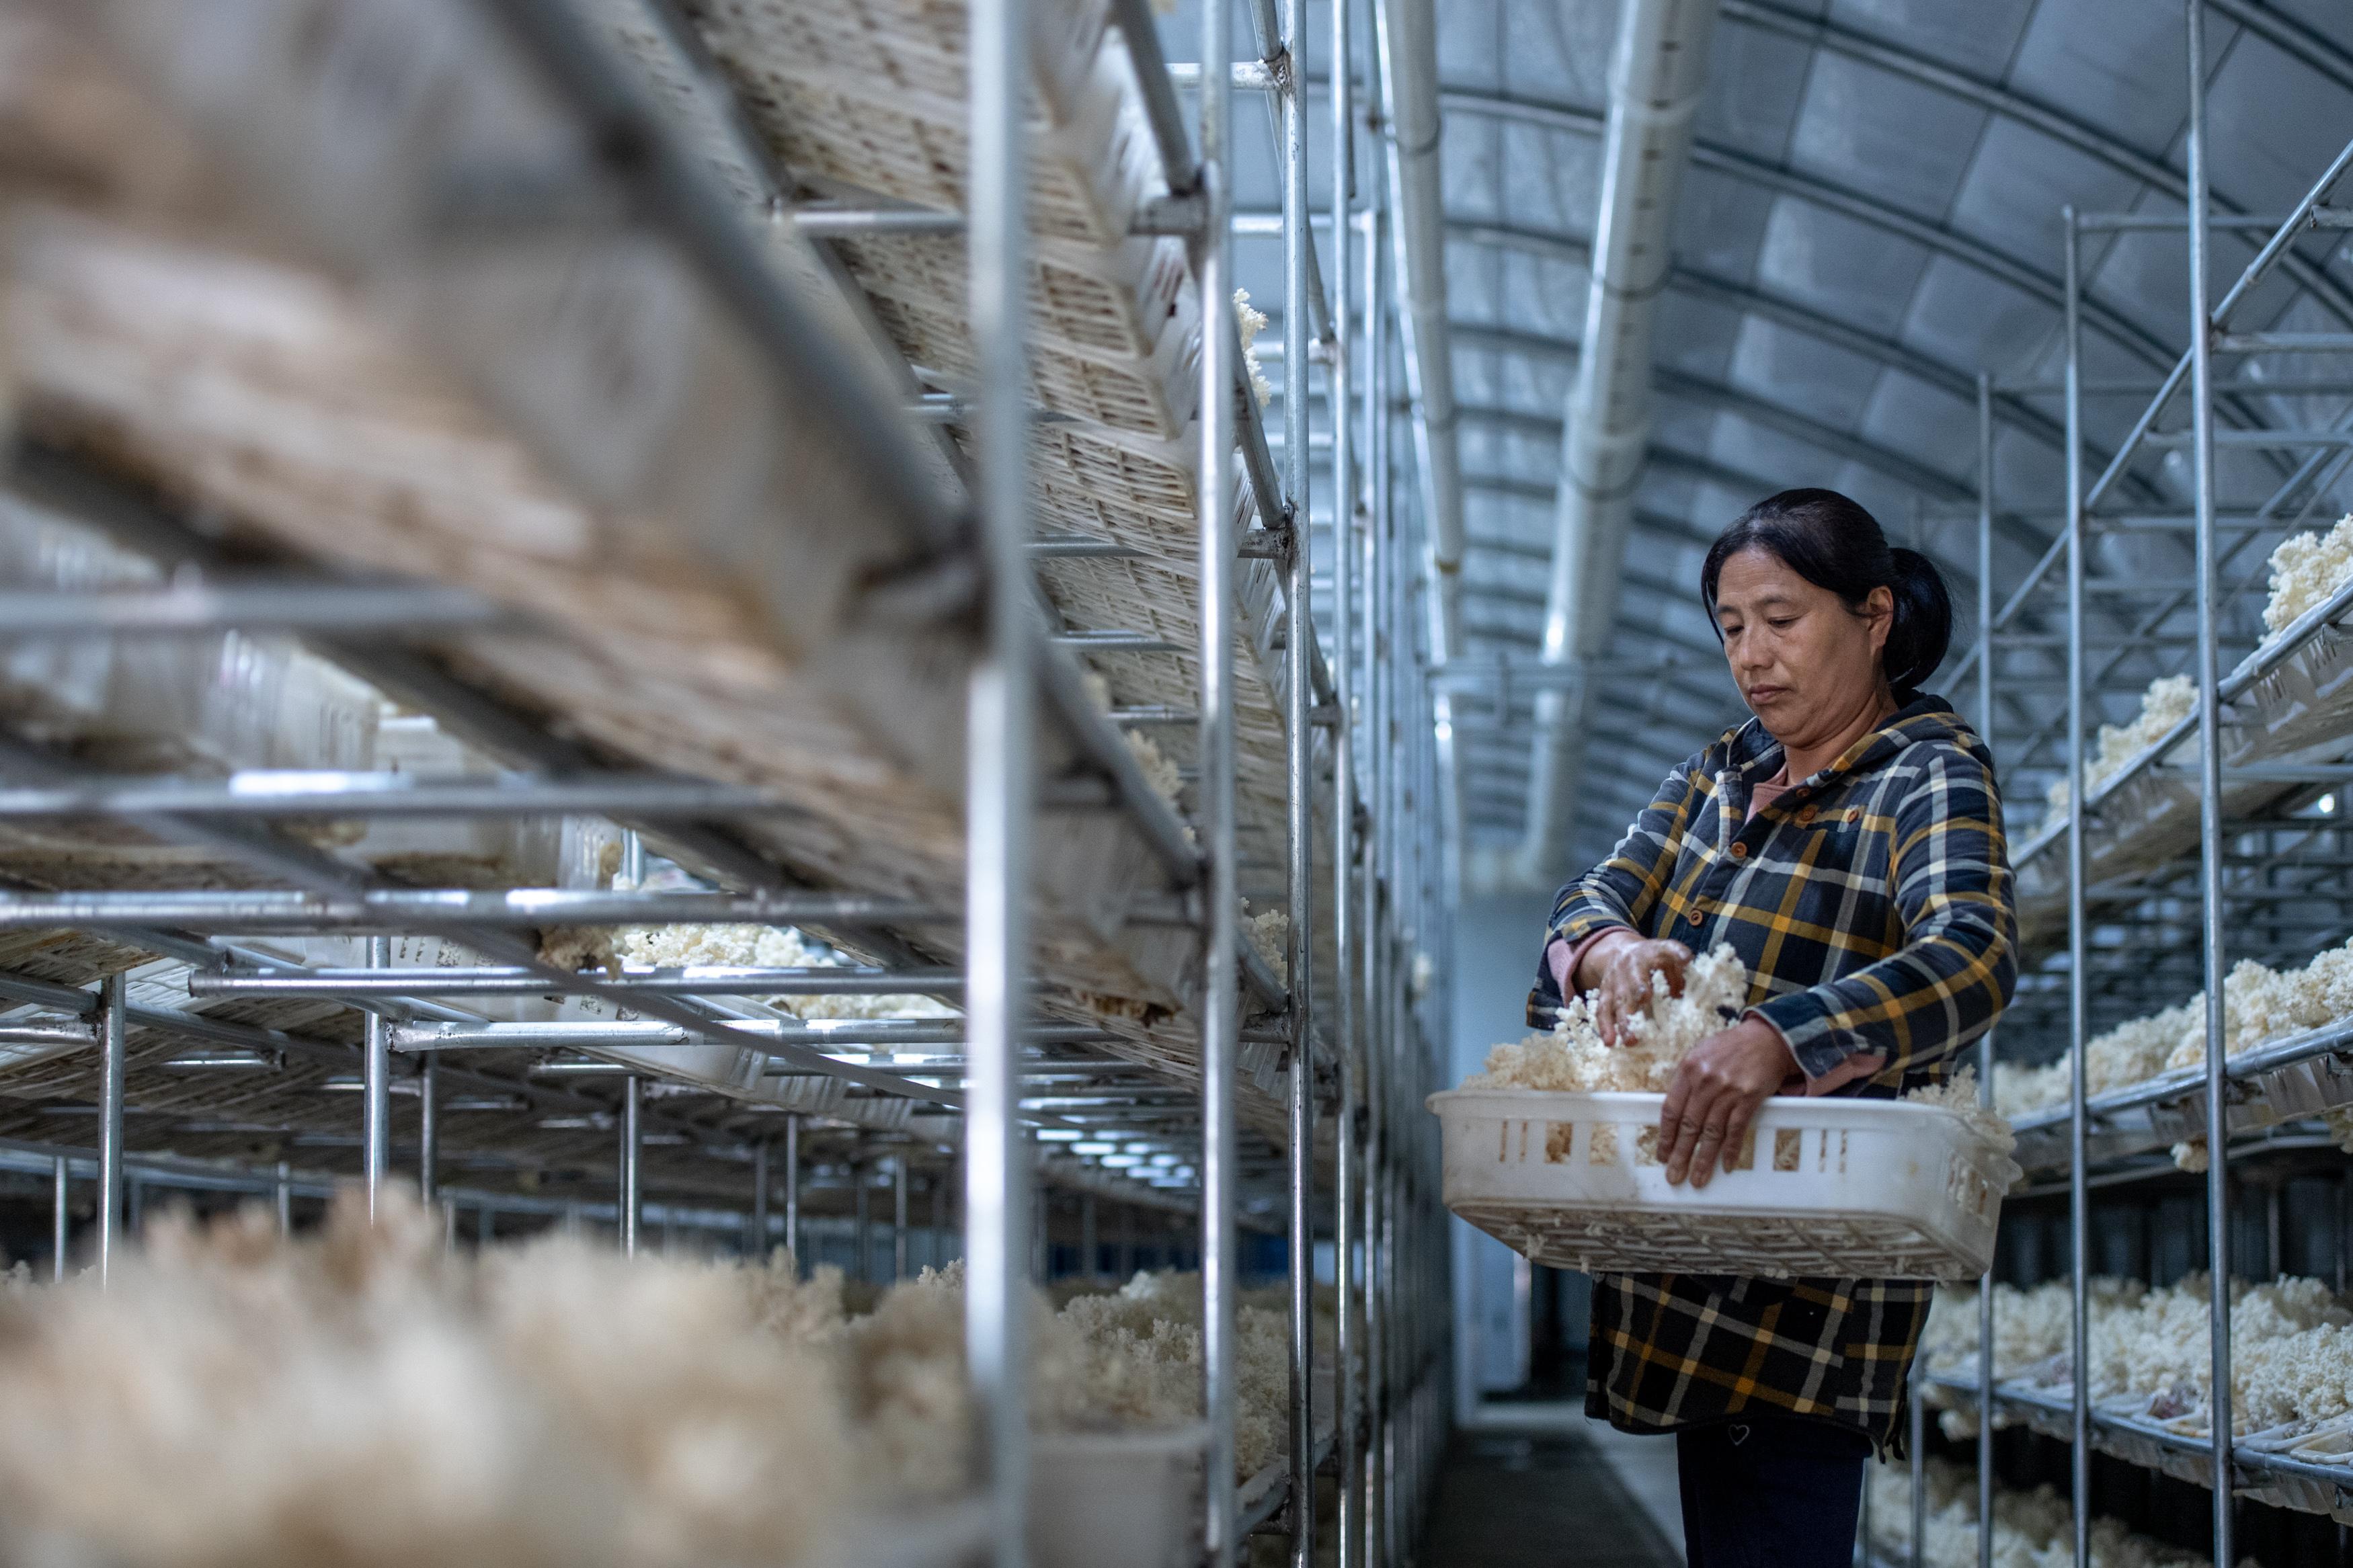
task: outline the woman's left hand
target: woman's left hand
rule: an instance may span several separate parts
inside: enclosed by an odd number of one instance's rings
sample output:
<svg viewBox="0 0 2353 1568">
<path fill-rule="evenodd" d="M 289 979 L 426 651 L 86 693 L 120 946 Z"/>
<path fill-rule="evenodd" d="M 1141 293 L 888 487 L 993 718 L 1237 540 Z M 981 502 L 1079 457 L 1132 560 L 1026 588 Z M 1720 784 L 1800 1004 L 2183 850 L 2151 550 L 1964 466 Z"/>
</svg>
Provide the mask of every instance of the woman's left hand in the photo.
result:
<svg viewBox="0 0 2353 1568">
<path fill-rule="evenodd" d="M 1747 1018 L 1702 1041 L 1681 1062 L 1666 1094 L 1657 1143 L 1670 1184 L 1681 1184 L 1688 1173 L 1695 1190 L 1709 1184 L 1719 1161 L 1728 1172 L 1740 1149 L 1757 1109 L 1798 1071 L 1791 1051 L 1776 1028 L 1759 1018 Z"/>
</svg>

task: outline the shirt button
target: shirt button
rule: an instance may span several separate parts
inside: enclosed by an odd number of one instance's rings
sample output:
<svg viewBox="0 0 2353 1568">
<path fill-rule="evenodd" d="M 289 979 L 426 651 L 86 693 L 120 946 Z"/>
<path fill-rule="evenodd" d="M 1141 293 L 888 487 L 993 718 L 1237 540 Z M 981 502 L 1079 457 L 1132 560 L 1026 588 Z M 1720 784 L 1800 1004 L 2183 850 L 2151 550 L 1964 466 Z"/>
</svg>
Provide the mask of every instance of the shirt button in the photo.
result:
<svg viewBox="0 0 2353 1568">
<path fill-rule="evenodd" d="M 1694 909 L 1687 914 L 1688 923 L 1694 927 L 1700 926 L 1703 922 L 1703 916 L 1700 910 Z"/>
<path fill-rule="evenodd" d="M 1731 854 L 1736 858 L 1746 858 L 1749 852 L 1748 846 L 1744 842 L 1736 842 L 1731 847 Z"/>
<path fill-rule="evenodd" d="M 1797 820 L 1802 825 L 1810 825 L 1818 816 L 1818 809 L 1815 805 L 1808 805 L 1799 810 Z"/>
</svg>

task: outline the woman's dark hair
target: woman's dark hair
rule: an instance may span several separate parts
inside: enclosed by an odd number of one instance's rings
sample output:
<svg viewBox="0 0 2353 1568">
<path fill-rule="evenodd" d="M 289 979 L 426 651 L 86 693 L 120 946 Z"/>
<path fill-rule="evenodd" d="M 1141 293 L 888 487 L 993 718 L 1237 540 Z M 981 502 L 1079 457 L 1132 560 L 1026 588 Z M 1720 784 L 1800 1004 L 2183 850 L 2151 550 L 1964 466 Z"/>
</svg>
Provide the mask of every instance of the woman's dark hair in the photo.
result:
<svg viewBox="0 0 2353 1568">
<path fill-rule="evenodd" d="M 1943 661 L 1950 643 L 1951 606 L 1946 584 L 1935 565 L 1917 551 L 1888 545 L 1880 524 L 1866 509 L 1842 494 L 1824 489 L 1796 489 L 1778 493 L 1753 505 L 1717 537 L 1704 559 L 1701 591 L 1714 626 L 1720 570 L 1734 554 L 1751 548 L 1767 552 L 1807 581 L 1837 595 L 1858 612 L 1873 589 L 1883 586 L 1893 591 L 1894 613 L 1882 656 L 1883 669 L 1899 700 L 1906 700 Z"/>
</svg>

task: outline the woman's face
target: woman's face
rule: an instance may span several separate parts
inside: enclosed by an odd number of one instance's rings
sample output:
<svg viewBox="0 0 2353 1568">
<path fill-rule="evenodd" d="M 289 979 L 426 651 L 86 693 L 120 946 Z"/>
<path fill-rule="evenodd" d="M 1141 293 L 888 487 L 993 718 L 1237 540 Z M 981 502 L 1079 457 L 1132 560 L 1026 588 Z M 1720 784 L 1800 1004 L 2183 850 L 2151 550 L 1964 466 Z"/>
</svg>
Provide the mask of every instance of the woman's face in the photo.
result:
<svg viewBox="0 0 2353 1568">
<path fill-rule="evenodd" d="M 1746 701 L 1769 732 L 1786 746 L 1802 746 L 1840 733 L 1879 704 L 1883 678 L 1879 660 L 1893 618 L 1893 593 L 1886 587 L 1874 588 L 1859 609 L 1852 609 L 1834 592 L 1809 582 L 1770 552 L 1752 546 L 1727 558 L 1719 574 L 1716 614 L 1732 674 Z"/>
</svg>

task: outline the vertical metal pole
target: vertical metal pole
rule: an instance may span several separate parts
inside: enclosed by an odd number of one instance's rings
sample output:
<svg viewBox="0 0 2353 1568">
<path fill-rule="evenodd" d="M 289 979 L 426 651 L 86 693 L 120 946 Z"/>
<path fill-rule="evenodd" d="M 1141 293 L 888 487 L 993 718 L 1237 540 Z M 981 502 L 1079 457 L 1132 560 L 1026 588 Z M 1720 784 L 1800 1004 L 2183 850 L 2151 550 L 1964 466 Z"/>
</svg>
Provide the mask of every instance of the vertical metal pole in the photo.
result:
<svg viewBox="0 0 2353 1568">
<path fill-rule="evenodd" d="M 1208 1568 L 1234 1568 L 1239 1544 L 1234 1463 L 1239 1363 L 1237 1337 L 1239 1159 L 1236 1111 L 1238 1020 L 1238 901 L 1232 664 L 1234 578 L 1233 497 L 1236 336 L 1225 328 L 1230 307 L 1231 0 L 1202 0 L 1198 105 L 1204 226 L 1196 258 L 1204 333 L 1201 354 L 1199 531 L 1200 719 L 1198 806 L 1206 864 L 1201 1023 L 1203 1133 L 1201 1241 L 1204 1306 L 1204 1407 L 1209 1430 L 1205 1475 L 1205 1545 Z"/>
<path fill-rule="evenodd" d="M 276 1165 L 274 1194 L 277 1223 L 280 1236 L 290 1236 L 292 1229 L 292 1190 L 290 1163 L 282 1161 Z"/>
<path fill-rule="evenodd" d="M 98 1177 L 98 1272 L 101 1289 L 111 1283 L 111 1268 L 122 1236 L 126 978 L 120 973 L 109 976 L 101 983 L 98 1026 L 100 1048 L 100 1070 Z"/>
<path fill-rule="evenodd" d="M 865 1163 L 854 1162 L 850 1167 L 853 1184 L 853 1230 L 855 1262 L 851 1278 L 861 1282 L 871 1282 L 873 1277 L 871 1216 L 871 1186 L 869 1171 Z"/>
<path fill-rule="evenodd" d="M 2197 578 L 2200 869 L 2206 1008 L 2207 1215 L 2209 1234 L 2213 1500 L 2213 1556 L 2217 1568 L 2233 1564 L 2232 1437 L 2229 1307 L 2230 1270 L 2225 982 L 2228 963 L 2222 891 L 2223 842 L 2218 701 L 2220 610 L 2215 568 L 2215 483 L 2213 465 L 2212 326 L 2208 289 L 2209 171 L 2207 166 L 2204 0 L 2189 0 L 2186 6 L 2189 79 L 2189 115 L 2186 139 L 2188 257 L 2190 327 L 2192 450 Z"/>
<path fill-rule="evenodd" d="M 1978 388 L 1979 506 L 1978 522 L 1978 615 L 1981 638 L 1978 683 L 1979 732 L 1990 752 L 1995 744 L 1994 671 L 1996 639 L 1993 582 L 1993 528 L 1996 480 L 1993 466 L 1993 431 L 1990 376 L 1980 373 Z M 1990 1525 L 1993 1493 L 1993 1418 L 1994 1267 L 1991 1261 L 1979 1279 L 1979 1374 L 1978 1394 L 1978 1502 L 1979 1568 L 1992 1568 L 1993 1539 Z M 1990 1029 L 1979 1038 L 1978 1049 L 1979 1104 L 1989 1110 L 1994 1101 L 1995 1035 Z M 2072 413 L 2067 428 L 2071 453 L 2079 436 Z M 1915 1507 L 1920 1482 L 1915 1471 Z M 1918 1531 L 1915 1526 L 1915 1555 L 1918 1549 Z"/>
<path fill-rule="evenodd" d="M 389 1070 L 388 1023 L 380 1012 L 371 1011 L 364 1015 L 363 1072 L 364 1126 L 363 1131 L 364 1176 L 371 1224 L 378 1218 L 382 1190 L 389 1171 Z M 390 966 L 389 937 L 375 936 L 367 940 L 367 966 L 373 970 Z"/>
<path fill-rule="evenodd" d="M 930 1225 L 924 1250 L 926 1267 L 934 1269 L 944 1267 L 944 1241 L 946 1224 L 945 1212 L 946 1180 L 943 1174 L 935 1172 L 927 1180 L 930 1201 Z"/>
<path fill-rule="evenodd" d="M 2087 711 L 2085 689 L 2085 552 L 2081 445 L 2079 228 L 2073 205 L 2063 208 L 2066 355 L 2065 393 L 2068 448 L 2065 457 L 2068 539 L 2067 682 L 2070 797 L 2069 818 L 2070 1175 L 2071 1342 L 2073 1367 L 2071 1474 L 2075 1568 L 2087 1568 L 2089 1547 L 2090 1429 L 2088 1365 L 2089 1200 L 2087 1180 L 2086 1052 L 2088 1007 L 2085 814 Z M 1993 1353 L 1990 1340 L 1980 1349 L 1983 1359 Z M 1990 1537 L 1989 1519 L 1980 1533 Z"/>
<path fill-rule="evenodd" d="M 893 1159 L 893 1211 L 892 1279 L 895 1284 L 910 1278 L 909 1168 L 906 1156 L 902 1153 Z"/>
<path fill-rule="evenodd" d="M 70 1228 L 69 1197 L 70 1179 L 69 1160 L 62 1155 L 52 1160 L 52 1283 L 60 1283 L 64 1280 L 69 1261 Z"/>
<path fill-rule="evenodd" d="M 419 1076 L 419 1191 L 421 1202 L 429 1209 L 438 1200 L 438 1123 L 437 1066 L 434 1053 L 427 1053 Z"/>
<path fill-rule="evenodd" d="M 1910 1542 L 1908 1557 L 1910 1568 L 1924 1568 L 1926 1505 L 1926 1429 L 1925 1408 L 1921 1396 L 1925 1391 L 1926 1380 L 1916 1363 L 1909 1403 L 1908 1456 L 1910 1469 Z M 1867 1526 L 1865 1535 L 1867 1558 L 1869 1536 Z"/>
<path fill-rule="evenodd" d="M 1353 53 L 1350 26 L 1354 0 L 1331 0 L 1332 189 L 1331 345 L 1326 366 L 1328 421 L 1333 440 L 1331 496 L 1334 646 L 1331 658 L 1337 720 L 1333 743 L 1333 917 L 1338 969 L 1334 986 L 1339 1082 L 1335 1200 L 1337 1410 L 1335 1460 L 1338 1500 L 1336 1568 L 1360 1568 L 1363 1500 L 1358 1436 L 1361 1419 L 1357 1374 L 1356 1255 L 1359 1242 L 1358 1060 L 1355 910 L 1356 782 L 1355 758 L 1354 602 L 1359 512 L 1352 437 L 1355 414 L 1350 403 L 1355 276 L 1352 269 L 1354 141 Z"/>
<path fill-rule="evenodd" d="M 628 829 L 623 832 L 621 843 L 622 850 L 618 877 L 631 888 L 641 886 L 644 879 L 644 852 L 641 836 L 637 830 Z"/>
<path fill-rule="evenodd" d="M 800 1228 L 801 1216 L 800 1188 L 801 1166 L 799 1145 L 801 1117 L 798 1112 L 791 1112 L 786 1118 L 785 1161 L 785 1243 L 794 1255 L 797 1275 L 807 1272 L 807 1265 Z"/>
<path fill-rule="evenodd" d="M 1026 312 L 1028 309 L 1027 0 L 974 0 L 970 7 L 971 147 L 967 250 L 976 361 L 976 466 L 986 584 L 986 653 L 972 677 L 968 714 L 966 886 L 965 1342 L 977 1427 L 975 1436 L 994 1529 L 990 1556 L 998 1568 L 1014 1568 L 1027 1560 L 1029 1319 L 1025 1275 L 1030 1161 L 1018 1117 L 1018 1064 L 1027 1005 L 1033 780 L 1034 582 L 1028 558 Z M 1221 318 L 1204 312 L 1209 341 L 1219 341 Z"/>
<path fill-rule="evenodd" d="M 1995 596 L 1993 587 L 1993 517 L 1996 501 L 1994 464 L 1991 376 L 1983 371 L 1978 375 L 1977 396 L 1978 474 L 1978 506 L 1977 548 L 1977 616 L 1979 630 L 1978 730 L 1990 751 L 1994 726 L 1994 702 Z M 1979 1076 L 1989 1089 L 1989 1072 Z"/>
<path fill-rule="evenodd" d="M 620 1248 L 625 1256 L 634 1257 L 638 1249 L 642 1222 L 641 1119 L 642 1087 L 640 1079 L 633 1073 L 624 1078 L 620 1132 L 619 1232 Z"/>
<path fill-rule="evenodd" d="M 1032 1247 L 1030 1271 L 1032 1280 L 1040 1285 L 1047 1283 L 1052 1276 L 1050 1235 L 1052 1207 L 1050 1194 L 1041 1186 L 1033 1192 Z"/>
<path fill-rule="evenodd" d="M 1365 658 L 1369 745 L 1367 763 L 1372 836 L 1364 879 L 1368 1048 L 1373 1067 L 1367 1098 L 1368 1207 L 1366 1233 L 1366 1364 L 1370 1374 L 1366 1527 L 1366 1563 L 1387 1565 L 1398 1555 L 1390 1510 L 1393 1451 L 1387 1438 L 1393 1413 L 1394 1352 L 1392 1275 L 1394 1192 L 1389 1105 L 1395 1094 L 1394 1022 L 1388 1002 L 1392 948 L 1387 889 L 1395 826 L 1390 811 L 1392 750 L 1388 660 L 1389 531 L 1391 487 L 1388 280 L 1387 184 L 1375 180 L 1367 228 L 1366 412 L 1369 509 L 1365 533 Z"/>
<path fill-rule="evenodd" d="M 763 1138 L 753 1144 L 753 1189 L 750 1255 L 756 1261 L 765 1261 L 769 1250 L 770 1210 L 769 1143 Z"/>
<path fill-rule="evenodd" d="M 1292 1561 L 1295 1568 L 1314 1568 L 1314 1435 L 1311 1394 L 1314 1357 L 1314 1123 L 1317 1095 L 1312 969 L 1314 948 L 1314 690 L 1310 448 L 1309 257 L 1313 242 L 1306 178 L 1306 0 L 1284 0 L 1284 40 L 1293 68 L 1291 89 L 1282 94 L 1284 292 L 1284 465 L 1290 527 L 1285 584 L 1286 768 L 1286 890 L 1289 920 L 1290 1077 L 1289 1089 L 1290 1285 L 1290 1462 Z"/>
<path fill-rule="evenodd" d="M 1097 1201 L 1095 1194 L 1089 1190 L 1081 1194 L 1081 1248 L 1082 1261 L 1079 1275 L 1090 1285 L 1097 1283 L 1101 1277 L 1099 1247 Z"/>
</svg>

